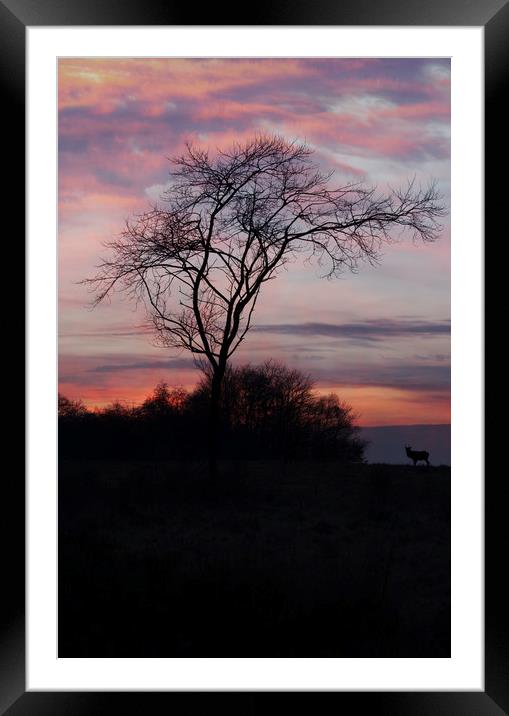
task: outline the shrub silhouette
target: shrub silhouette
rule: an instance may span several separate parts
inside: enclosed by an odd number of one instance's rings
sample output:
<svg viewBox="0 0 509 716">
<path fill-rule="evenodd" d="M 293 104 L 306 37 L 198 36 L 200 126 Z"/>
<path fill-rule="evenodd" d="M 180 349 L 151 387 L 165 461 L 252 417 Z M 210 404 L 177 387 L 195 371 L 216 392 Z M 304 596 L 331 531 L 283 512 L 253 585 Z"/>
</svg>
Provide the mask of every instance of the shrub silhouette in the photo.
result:
<svg viewBox="0 0 509 716">
<path fill-rule="evenodd" d="M 58 396 L 58 414 L 59 418 L 77 418 L 84 417 L 87 413 L 87 409 L 83 402 L 80 400 L 73 401 L 59 393 Z"/>
<path fill-rule="evenodd" d="M 221 412 L 223 419 L 220 428 L 223 434 L 223 457 L 309 458 L 340 458 L 352 461 L 362 460 L 364 444 L 358 437 L 358 429 L 354 423 L 355 416 L 351 407 L 332 394 L 326 397 L 316 396 L 313 392 L 313 383 L 310 376 L 272 360 L 256 366 L 229 367 L 225 375 Z M 210 376 L 206 376 L 195 391 L 196 397 L 201 396 L 200 404 L 206 406 L 211 380 Z"/>
</svg>

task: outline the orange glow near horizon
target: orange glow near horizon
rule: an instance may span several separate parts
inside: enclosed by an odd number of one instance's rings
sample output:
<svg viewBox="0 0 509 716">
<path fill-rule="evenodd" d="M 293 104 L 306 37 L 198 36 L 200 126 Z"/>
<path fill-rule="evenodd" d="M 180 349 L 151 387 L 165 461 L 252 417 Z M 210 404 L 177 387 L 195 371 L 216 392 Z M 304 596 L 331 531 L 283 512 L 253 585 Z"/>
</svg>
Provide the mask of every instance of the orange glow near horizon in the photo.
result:
<svg viewBox="0 0 509 716">
<path fill-rule="evenodd" d="M 424 391 L 414 391 L 382 386 L 332 386 L 328 388 L 319 388 L 315 391 L 320 394 L 336 393 L 341 399 L 352 407 L 354 413 L 357 417 L 355 421 L 359 426 L 375 426 L 421 424 L 449 424 L 451 418 L 449 394 L 439 397 L 435 396 L 431 397 Z"/>
<path fill-rule="evenodd" d="M 327 395 L 333 392 L 344 402 L 352 407 L 355 418 L 355 423 L 361 427 L 376 426 L 422 424 L 449 424 L 451 416 L 449 395 L 431 397 L 424 391 L 414 391 L 382 386 L 367 386 L 335 385 L 331 386 L 318 387 L 313 391 L 315 395 Z M 73 400 L 81 399 L 89 410 L 101 409 L 117 401 L 131 407 L 140 405 L 152 394 L 157 381 L 141 380 L 136 387 L 115 388 L 110 386 L 83 388 L 79 394 L 74 385 L 64 383 L 60 385 L 60 393 Z M 170 387 L 184 388 L 188 393 L 194 390 L 196 383 L 167 382 Z"/>
</svg>

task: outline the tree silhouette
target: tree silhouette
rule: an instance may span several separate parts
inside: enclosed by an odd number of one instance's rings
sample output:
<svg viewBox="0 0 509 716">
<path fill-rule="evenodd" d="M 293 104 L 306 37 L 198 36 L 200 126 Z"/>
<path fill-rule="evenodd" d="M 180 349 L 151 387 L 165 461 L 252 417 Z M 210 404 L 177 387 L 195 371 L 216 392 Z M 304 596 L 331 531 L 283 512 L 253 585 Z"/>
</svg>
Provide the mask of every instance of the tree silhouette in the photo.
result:
<svg viewBox="0 0 509 716">
<path fill-rule="evenodd" d="M 355 423 L 356 417 L 350 406 L 333 394 L 321 396 L 316 393 L 310 376 L 271 359 L 259 365 L 227 366 L 222 387 L 220 457 L 227 459 L 333 460 L 345 462 L 362 461 L 365 444 Z M 158 460 L 163 459 L 202 458 L 206 447 L 196 439 L 206 429 L 212 376 L 210 372 L 202 377 L 191 393 L 161 380 L 139 406 L 131 406 L 116 400 L 105 406 L 89 411 L 81 401 L 72 401 L 59 394 L 59 453 L 61 457 L 86 458 L 145 459 Z"/>
<path fill-rule="evenodd" d="M 128 221 L 120 237 L 106 244 L 111 256 L 103 260 L 95 277 L 85 280 L 95 292 L 95 304 L 100 302 L 115 289 L 125 290 L 132 299 L 144 302 L 160 344 L 188 350 L 211 372 L 208 442 L 210 475 L 217 475 L 217 442 L 222 383 L 229 360 L 248 333 L 262 285 L 275 277 L 290 261 L 303 254 L 315 259 L 328 277 L 337 276 L 346 270 L 355 271 L 361 261 L 378 262 L 382 245 L 394 239 L 393 231 L 396 227 L 426 242 L 435 240 L 440 227 L 436 220 L 444 213 L 435 183 L 422 190 L 411 180 L 406 188 L 383 195 L 359 182 L 331 187 L 332 173 L 322 173 L 312 158 L 313 151 L 304 144 L 274 136 L 257 136 L 252 140 L 215 153 L 188 145 L 184 154 L 174 159 L 170 186 L 164 195 L 165 207 L 156 206 Z"/>
</svg>

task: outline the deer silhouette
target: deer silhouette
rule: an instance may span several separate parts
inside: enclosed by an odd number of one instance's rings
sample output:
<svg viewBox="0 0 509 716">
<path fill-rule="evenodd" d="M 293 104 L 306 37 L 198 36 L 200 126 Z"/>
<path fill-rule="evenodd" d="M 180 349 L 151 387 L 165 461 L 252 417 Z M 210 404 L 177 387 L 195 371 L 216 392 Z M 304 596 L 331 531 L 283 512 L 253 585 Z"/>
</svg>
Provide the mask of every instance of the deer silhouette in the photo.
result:
<svg viewBox="0 0 509 716">
<path fill-rule="evenodd" d="M 406 453 L 409 458 L 413 461 L 415 467 L 419 461 L 424 461 L 429 467 L 429 453 L 426 451 L 413 451 L 410 446 L 405 446 Z"/>
</svg>

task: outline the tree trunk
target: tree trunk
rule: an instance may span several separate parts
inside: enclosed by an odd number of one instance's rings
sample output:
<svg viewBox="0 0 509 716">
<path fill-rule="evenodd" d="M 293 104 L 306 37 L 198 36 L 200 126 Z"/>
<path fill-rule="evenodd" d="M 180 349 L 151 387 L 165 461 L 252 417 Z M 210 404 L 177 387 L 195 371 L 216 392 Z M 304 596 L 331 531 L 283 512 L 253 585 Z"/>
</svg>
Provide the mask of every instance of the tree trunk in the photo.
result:
<svg viewBox="0 0 509 716">
<path fill-rule="evenodd" d="M 221 404 L 221 390 L 222 386 L 223 372 L 217 371 L 213 375 L 211 381 L 210 407 L 209 412 L 208 435 L 208 453 L 209 475 L 211 479 L 216 479 L 219 473 L 218 468 L 219 442 L 220 438 Z"/>
</svg>

